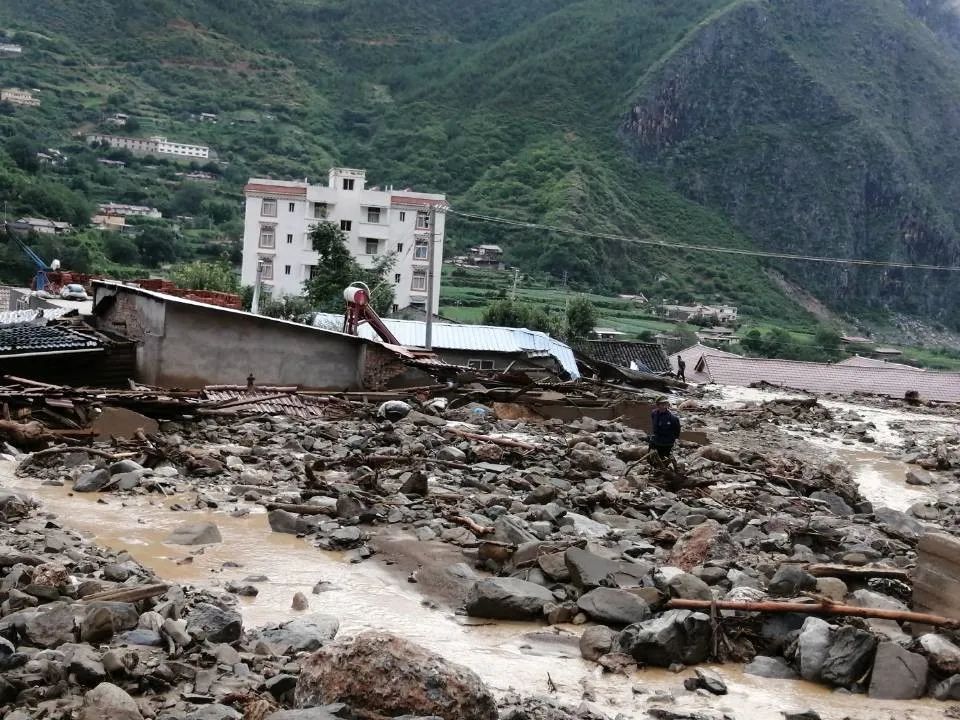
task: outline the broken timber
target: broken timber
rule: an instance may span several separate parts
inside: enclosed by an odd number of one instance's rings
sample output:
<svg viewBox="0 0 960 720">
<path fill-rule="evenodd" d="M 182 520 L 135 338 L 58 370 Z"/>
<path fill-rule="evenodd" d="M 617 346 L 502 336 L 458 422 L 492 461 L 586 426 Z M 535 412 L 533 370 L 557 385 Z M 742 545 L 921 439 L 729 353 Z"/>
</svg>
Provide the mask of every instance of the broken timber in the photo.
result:
<svg viewBox="0 0 960 720">
<path fill-rule="evenodd" d="M 666 608 L 672 609 L 709 610 L 713 609 L 768 613 L 792 613 L 884 619 L 942 627 L 956 628 L 960 626 L 960 621 L 932 614 L 895 610 L 869 608 L 829 603 L 808 603 L 765 601 L 717 601 L 674 599 L 667 602 Z"/>
</svg>

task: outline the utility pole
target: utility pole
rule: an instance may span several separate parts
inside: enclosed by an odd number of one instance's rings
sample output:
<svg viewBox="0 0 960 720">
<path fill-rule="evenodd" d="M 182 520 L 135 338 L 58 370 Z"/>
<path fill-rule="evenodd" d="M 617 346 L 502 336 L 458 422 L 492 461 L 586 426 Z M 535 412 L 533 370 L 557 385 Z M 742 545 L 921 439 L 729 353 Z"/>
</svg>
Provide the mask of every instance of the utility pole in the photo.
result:
<svg viewBox="0 0 960 720">
<path fill-rule="evenodd" d="M 437 205 L 430 205 L 429 221 L 430 241 L 428 247 L 427 301 L 425 339 L 424 347 L 428 351 L 432 350 L 433 310 L 435 293 L 434 286 L 436 252 L 435 247 L 437 235 L 436 227 Z"/>
<path fill-rule="evenodd" d="M 259 307 L 261 283 L 263 265 L 262 261 L 258 261 L 257 264 L 256 277 L 253 291 L 253 295 L 251 309 L 251 314 L 259 314 Z"/>
<path fill-rule="evenodd" d="M 568 279 L 568 271 L 564 269 L 563 276 L 563 282 L 562 289 L 564 296 L 565 310 L 569 310 L 569 296 L 567 283 Z"/>
<path fill-rule="evenodd" d="M 514 270 L 514 277 L 512 290 L 511 297 L 514 302 L 516 299 L 518 286 L 520 274 L 519 268 L 515 267 Z"/>
</svg>

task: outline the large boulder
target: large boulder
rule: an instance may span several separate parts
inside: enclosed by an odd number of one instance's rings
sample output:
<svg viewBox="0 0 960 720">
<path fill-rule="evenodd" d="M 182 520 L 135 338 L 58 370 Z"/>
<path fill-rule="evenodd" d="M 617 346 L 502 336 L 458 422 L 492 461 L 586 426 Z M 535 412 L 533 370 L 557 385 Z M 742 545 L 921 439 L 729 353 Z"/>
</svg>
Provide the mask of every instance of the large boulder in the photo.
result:
<svg viewBox="0 0 960 720">
<path fill-rule="evenodd" d="M 187 618 L 187 632 L 199 641 L 205 640 L 215 643 L 230 643 L 239 639 L 242 633 L 242 618 L 239 612 L 225 609 L 209 603 L 199 603 L 190 612 Z"/>
<path fill-rule="evenodd" d="M 508 620 L 520 620 L 540 617 L 543 613 L 544 604 L 555 602 L 555 598 L 549 590 L 533 583 L 514 578 L 487 578 L 476 583 L 469 592 L 466 602 L 466 611 L 470 616 Z"/>
<path fill-rule="evenodd" d="M 576 547 L 571 547 L 564 552 L 564 560 L 572 583 L 582 590 L 588 590 L 598 587 L 629 587 L 643 585 L 643 578 L 649 574 L 652 566 L 644 562 L 631 562 L 612 560 Z"/>
<path fill-rule="evenodd" d="M 910 652 L 892 642 L 881 642 L 877 648 L 868 694 L 872 697 L 883 699 L 915 699 L 921 697 L 926 691 L 928 672 L 927 659 L 922 655 Z"/>
<path fill-rule="evenodd" d="M 444 720 L 497 720 L 498 714 L 495 699 L 474 671 L 453 663 L 408 641 L 387 633 L 369 631 L 351 640 L 335 642 L 321 649 L 303 663 L 295 693 L 295 705 L 299 708 L 320 706 L 336 702 L 344 702 L 361 718 L 395 717 L 404 715 L 440 717 Z"/>
<path fill-rule="evenodd" d="M 222 542 L 222 537 L 216 525 L 211 522 L 200 522 L 192 523 L 188 522 L 180 525 L 173 530 L 165 540 L 166 543 L 180 545 L 197 545 L 218 543 Z"/>
<path fill-rule="evenodd" d="M 100 684 L 84 696 L 83 705 L 80 715 L 80 720 L 139 720 L 143 720 L 138 706 L 134 699 L 122 689 L 108 682 Z"/>
<path fill-rule="evenodd" d="M 74 483 L 73 488 L 74 492 L 96 492 L 102 489 L 110 480 L 110 473 L 105 469 L 99 469 L 81 475 Z"/>
<path fill-rule="evenodd" d="M 691 665 L 705 661 L 708 656 L 711 637 L 711 620 L 706 614 L 684 610 L 671 610 L 658 617 L 625 628 L 618 637 L 617 644 L 620 652 L 630 655 L 639 662 L 649 665 L 668 667 L 675 663 Z"/>
<path fill-rule="evenodd" d="M 597 588 L 580 597 L 578 601 L 578 607 L 595 621 L 615 625 L 628 625 L 641 622 L 649 618 L 651 613 L 647 603 L 637 596 L 627 591 L 608 588 Z"/>
<path fill-rule="evenodd" d="M 734 557 L 737 551 L 726 530 L 715 520 L 710 519 L 691 529 L 679 537 L 674 544 L 666 564 L 678 567 L 689 573 L 693 568 L 704 564 L 707 559 L 724 559 Z"/>
<path fill-rule="evenodd" d="M 818 681 L 831 643 L 832 626 L 820 618 L 808 617 L 803 624 L 798 638 L 797 655 L 801 676 L 808 681 Z"/>
<path fill-rule="evenodd" d="M 786 597 L 796 597 L 801 591 L 816 589 L 817 579 L 798 566 L 791 564 L 785 564 L 780 566 L 769 584 L 768 591 L 771 596 Z"/>
<path fill-rule="evenodd" d="M 842 626 L 834 632 L 820 674 L 822 681 L 841 686 L 848 686 L 862 679 L 872 664 L 877 646 L 877 640 L 871 633 L 849 626 Z"/>
<path fill-rule="evenodd" d="M 276 625 L 268 626 L 254 632 L 254 639 L 259 639 L 269 644 L 282 654 L 289 652 L 313 652 L 335 637 L 339 629 L 339 621 L 334 617 L 317 613 L 305 616 Z"/>
<path fill-rule="evenodd" d="M 70 672 L 80 684 L 89 687 L 93 687 L 106 680 L 106 671 L 98 653 L 91 646 L 84 644 L 65 644 L 60 646 L 59 651 L 64 654 L 64 660 Z"/>
<path fill-rule="evenodd" d="M 616 639 L 617 634 L 609 628 L 603 625 L 595 625 L 587 628 L 582 634 L 579 641 L 579 646 L 582 657 L 588 660 L 596 661 L 601 657 L 609 653 Z"/>
<path fill-rule="evenodd" d="M 921 648 L 928 658 L 930 665 L 939 672 L 945 675 L 952 675 L 960 673 L 960 648 L 944 635 L 929 633 L 921 636 L 919 640 Z"/>
<path fill-rule="evenodd" d="M 74 641 L 75 620 L 73 610 L 64 603 L 56 603 L 48 606 L 40 612 L 28 616 L 24 624 L 24 633 L 30 645 L 41 648 L 56 648 L 62 644 Z"/>
<path fill-rule="evenodd" d="M 783 659 L 778 657 L 762 656 L 756 656 L 749 664 L 745 665 L 743 669 L 744 673 L 760 677 L 775 679 L 797 679 L 800 675 Z"/>
</svg>

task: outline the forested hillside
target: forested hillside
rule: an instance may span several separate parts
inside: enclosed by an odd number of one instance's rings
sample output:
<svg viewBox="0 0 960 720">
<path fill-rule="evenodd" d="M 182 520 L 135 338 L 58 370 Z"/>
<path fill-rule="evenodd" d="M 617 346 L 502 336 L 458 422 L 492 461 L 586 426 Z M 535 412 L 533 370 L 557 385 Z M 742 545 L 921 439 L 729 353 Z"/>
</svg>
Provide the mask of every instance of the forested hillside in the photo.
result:
<svg viewBox="0 0 960 720">
<path fill-rule="evenodd" d="M 57 187 L 70 202 L 137 201 L 203 220 L 191 237 L 191 252 L 217 254 L 236 233 L 238 190 L 248 174 L 321 178 L 331 163 L 365 167 L 373 181 L 448 193 L 457 208 L 585 231 L 676 242 L 960 265 L 960 246 L 955 237 L 960 180 L 956 178 L 960 65 L 956 16 L 945 0 L 529 0 L 272 0 L 7 0 L 0 5 L 0 27 L 26 48 L 22 58 L 0 60 L 0 85 L 37 88 L 42 107 L 2 109 L 0 134 L 67 150 L 86 165 L 33 171 L 0 152 L 0 186 L 17 212 L 38 212 L 36 186 Z M 753 316 L 789 321 L 805 316 L 754 260 L 453 220 L 448 227 L 452 248 L 484 240 L 507 247 L 509 260 L 603 292 L 638 291 L 663 299 L 734 302 Z M 777 265 L 791 279 L 856 317 L 895 308 L 956 325 L 960 286 L 946 274 Z M 99 128 L 109 112 L 130 113 L 143 135 L 158 133 L 215 148 L 219 182 L 197 189 L 167 168 L 129 166 L 120 172 L 101 168 L 73 133 Z M 217 125 L 196 122 L 200 112 L 218 113 Z"/>
</svg>

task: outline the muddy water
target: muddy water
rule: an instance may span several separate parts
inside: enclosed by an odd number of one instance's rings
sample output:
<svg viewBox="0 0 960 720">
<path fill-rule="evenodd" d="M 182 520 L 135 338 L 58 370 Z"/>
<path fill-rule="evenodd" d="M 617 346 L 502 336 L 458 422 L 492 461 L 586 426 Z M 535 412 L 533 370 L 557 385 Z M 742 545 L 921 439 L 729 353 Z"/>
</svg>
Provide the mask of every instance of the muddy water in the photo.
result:
<svg viewBox="0 0 960 720">
<path fill-rule="evenodd" d="M 816 708 L 825 720 L 853 717 L 877 719 L 909 717 L 924 720 L 942 717 L 943 705 L 929 701 L 913 703 L 885 702 L 831 692 L 826 688 L 802 682 L 767 680 L 743 674 L 736 665 L 714 667 L 727 682 L 731 693 L 723 698 L 705 697 L 682 690 L 682 680 L 690 671 L 677 675 L 660 670 L 643 670 L 630 677 L 602 675 L 595 664 L 582 661 L 577 648 L 577 627 L 554 629 L 531 623 L 480 623 L 457 616 L 452 610 L 424 602 L 415 585 L 407 584 L 376 559 L 355 565 L 346 562 L 338 555 L 317 550 L 303 540 L 271 532 L 263 512 L 232 518 L 226 505 L 219 511 L 172 512 L 169 508 L 174 499 L 85 495 L 71 495 L 68 488 L 45 487 L 30 478 L 13 478 L 11 464 L 0 461 L 0 486 L 28 491 L 66 526 L 84 533 L 106 547 L 127 551 L 168 581 L 210 587 L 254 575 L 266 575 L 270 582 L 258 583 L 259 596 L 241 601 L 246 626 L 250 627 L 297 616 L 289 607 L 294 592 L 301 591 L 310 599 L 310 611 L 327 613 L 340 618 L 343 635 L 370 628 L 394 631 L 476 671 L 498 693 L 514 689 L 525 694 L 547 694 L 547 674 L 557 686 L 556 700 L 577 706 L 586 694 L 603 711 L 628 717 L 645 717 L 647 709 L 659 706 L 760 720 L 782 720 L 781 712 Z M 202 550 L 163 544 L 163 537 L 178 523 L 200 520 L 216 522 L 225 542 Z M 331 583 L 332 589 L 315 596 L 310 591 L 319 579 Z M 673 694 L 674 703 L 657 699 L 663 693 Z M 186 505 L 192 497 L 179 497 L 178 501 Z M 243 566 L 223 568 L 228 561 Z"/>
</svg>

